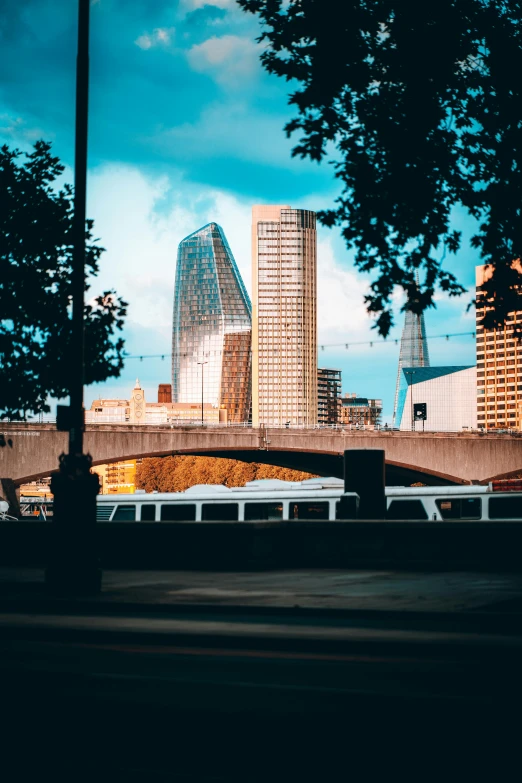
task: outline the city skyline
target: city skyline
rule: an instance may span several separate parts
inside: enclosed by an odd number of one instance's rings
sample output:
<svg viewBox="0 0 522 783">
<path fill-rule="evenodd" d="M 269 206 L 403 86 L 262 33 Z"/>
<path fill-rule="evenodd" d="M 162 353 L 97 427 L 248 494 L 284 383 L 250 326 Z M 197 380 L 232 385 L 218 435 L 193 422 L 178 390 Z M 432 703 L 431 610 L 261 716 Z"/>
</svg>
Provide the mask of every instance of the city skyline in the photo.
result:
<svg viewBox="0 0 522 783">
<path fill-rule="evenodd" d="M 94 232 L 107 251 L 100 260 L 100 275 L 91 292 L 114 288 L 130 303 L 124 335 L 128 354 L 170 354 L 174 254 L 180 241 L 196 227 L 214 221 L 222 225 L 250 293 L 250 211 L 254 203 L 290 203 L 314 211 L 330 207 L 338 191 L 331 168 L 290 157 L 292 144 L 282 130 L 292 113 L 287 104 L 286 85 L 263 71 L 259 65 L 258 22 L 229 3 L 207 1 L 205 8 L 186 0 L 175 9 L 171 4 L 91 5 L 91 91 L 89 131 L 88 215 L 94 219 Z M 23 5 L 29 12 L 13 14 L 13 35 L 3 39 L 4 87 L 0 100 L 0 142 L 27 151 L 36 138 L 49 139 L 66 166 L 63 182 L 71 182 L 74 149 L 72 104 L 76 53 L 76 7 L 56 0 L 52 26 L 45 22 L 48 9 L 35 2 Z M 369 281 L 354 269 L 353 254 L 347 252 L 339 230 L 318 226 L 318 344 L 377 340 L 362 302 Z M 394 340 L 399 339 L 402 326 L 401 299 L 395 299 L 396 324 L 389 345 L 319 351 L 319 365 L 342 368 L 347 389 L 384 400 L 383 421 L 391 422 L 399 349 Z M 471 295 L 454 301 L 438 294 L 438 310 L 426 313 L 427 335 L 474 331 L 474 314 L 465 312 L 473 290 L 476 253 L 463 249 L 451 263 Z M 169 360 L 128 360 L 120 378 L 85 390 L 86 407 L 95 397 L 122 397 L 137 375 L 152 395 L 159 381 L 169 380 Z M 475 348 L 471 336 L 430 342 L 432 364 L 474 364 Z M 471 222 L 456 211 L 454 222 L 469 237 Z"/>
</svg>

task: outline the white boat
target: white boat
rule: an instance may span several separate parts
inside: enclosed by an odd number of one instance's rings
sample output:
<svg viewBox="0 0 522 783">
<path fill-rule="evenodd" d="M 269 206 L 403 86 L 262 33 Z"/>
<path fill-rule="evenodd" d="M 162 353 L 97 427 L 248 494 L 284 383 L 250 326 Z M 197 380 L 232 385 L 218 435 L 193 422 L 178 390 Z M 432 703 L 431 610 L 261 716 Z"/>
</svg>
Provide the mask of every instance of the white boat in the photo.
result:
<svg viewBox="0 0 522 783">
<path fill-rule="evenodd" d="M 335 478 L 315 478 L 299 482 L 288 482 L 277 479 L 267 479 L 249 482 L 244 487 L 230 488 L 220 485 L 197 485 L 178 493 L 148 493 L 138 490 L 133 494 L 101 495 L 97 498 L 97 521 L 154 521 L 158 522 L 187 521 L 193 522 L 303 520 L 334 520 L 339 518 L 339 501 L 344 489 L 343 480 Z M 490 485 L 403 487 L 386 487 L 387 520 L 522 520 L 522 491 L 502 491 Z"/>
</svg>

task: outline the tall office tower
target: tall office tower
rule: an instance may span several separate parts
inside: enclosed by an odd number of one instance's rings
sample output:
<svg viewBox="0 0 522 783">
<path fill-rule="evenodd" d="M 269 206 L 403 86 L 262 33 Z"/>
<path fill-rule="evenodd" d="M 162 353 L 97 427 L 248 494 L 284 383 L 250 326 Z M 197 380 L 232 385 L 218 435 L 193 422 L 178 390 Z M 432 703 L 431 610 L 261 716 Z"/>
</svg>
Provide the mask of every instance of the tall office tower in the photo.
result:
<svg viewBox="0 0 522 783">
<path fill-rule="evenodd" d="M 408 310 L 405 315 L 405 320 L 401 340 L 393 415 L 393 427 L 399 426 L 397 419 L 399 396 L 399 390 L 403 368 L 424 367 L 429 367 L 430 365 L 427 341 L 425 327 L 424 315 L 417 315 Z"/>
<path fill-rule="evenodd" d="M 310 426 L 317 423 L 317 304 L 316 283 L 317 271 L 316 254 L 316 216 L 314 212 L 283 206 L 254 206 L 252 217 L 253 306 L 252 355 L 252 425 L 277 426 L 287 424 Z"/>
<path fill-rule="evenodd" d="M 487 309 L 482 286 L 492 272 L 491 267 L 476 266 L 476 315 L 477 383 L 477 427 L 487 429 L 522 428 L 522 345 L 514 337 L 514 326 L 522 324 L 522 289 L 520 310 L 511 312 L 503 326 L 496 329 L 485 329 L 480 323 L 485 315 Z M 514 266 L 522 272 L 519 262 L 515 262 Z"/>
<path fill-rule="evenodd" d="M 251 303 L 221 226 L 210 223 L 182 240 L 179 244 L 174 293 L 172 377 L 172 399 L 174 403 L 203 402 L 227 409 L 229 422 L 247 421 L 250 415 L 251 403 Z"/>
</svg>

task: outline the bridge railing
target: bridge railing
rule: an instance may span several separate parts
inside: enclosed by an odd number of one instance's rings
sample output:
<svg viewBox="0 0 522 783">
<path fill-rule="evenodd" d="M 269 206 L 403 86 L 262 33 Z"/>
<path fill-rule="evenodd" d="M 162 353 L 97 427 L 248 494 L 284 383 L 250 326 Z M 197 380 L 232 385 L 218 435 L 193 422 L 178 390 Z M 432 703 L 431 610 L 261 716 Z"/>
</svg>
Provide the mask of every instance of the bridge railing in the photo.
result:
<svg viewBox="0 0 522 783">
<path fill-rule="evenodd" d="M 409 429 L 401 430 L 397 428 L 380 425 L 348 424 L 350 423 L 305 425 L 293 424 L 261 424 L 254 426 L 249 422 L 214 422 L 191 420 L 180 420 L 156 422 L 143 422 L 138 425 L 127 421 L 108 419 L 86 422 L 87 426 L 104 426 L 108 425 L 149 427 L 169 429 L 174 429 L 178 427 L 200 429 L 239 429 L 262 430 L 268 429 L 295 430 L 328 430 L 342 432 L 352 431 L 371 432 L 401 432 L 405 434 L 413 432 Z M 460 433 L 505 435 L 522 437 L 522 431 L 513 428 L 499 429 L 490 428 L 486 430 L 481 428 L 462 427 L 458 430 L 433 431 L 426 429 L 424 433 L 445 432 L 451 434 Z M 41 416 L 33 419 L 4 421 L 5 424 L 35 425 L 42 424 L 56 424 L 56 418 L 51 416 Z M 0 420 L 0 433 L 3 424 Z M 418 435 L 422 430 L 415 430 Z"/>
<path fill-rule="evenodd" d="M 197 420 L 189 419 L 185 420 L 181 419 L 151 422 L 142 422 L 138 425 L 133 422 L 107 417 L 101 417 L 94 421 L 86 421 L 86 425 L 91 426 L 112 424 L 112 425 L 174 428 L 178 426 L 200 428 L 225 428 L 258 429 L 318 429 L 375 431 L 373 430 L 400 431 L 396 428 L 384 427 L 380 425 L 332 424 L 301 425 L 297 424 L 260 424 L 255 426 L 250 422 L 213 422 Z M 5 423 L 14 424 L 56 424 L 56 417 L 46 416 L 24 420 L 12 420 Z"/>
</svg>

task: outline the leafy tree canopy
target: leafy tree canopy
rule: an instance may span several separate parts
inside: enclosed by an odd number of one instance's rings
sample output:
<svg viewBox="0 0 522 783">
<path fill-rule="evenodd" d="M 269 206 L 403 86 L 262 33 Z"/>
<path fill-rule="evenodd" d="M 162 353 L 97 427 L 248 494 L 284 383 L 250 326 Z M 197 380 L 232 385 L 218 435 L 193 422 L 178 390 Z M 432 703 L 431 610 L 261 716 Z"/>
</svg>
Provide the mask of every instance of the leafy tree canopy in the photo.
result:
<svg viewBox="0 0 522 783">
<path fill-rule="evenodd" d="M 55 183 L 64 170 L 57 157 L 52 157 L 50 144 L 38 141 L 24 159 L 19 151 L 3 146 L 0 153 L 0 418 L 25 418 L 29 413 L 49 412 L 48 397 L 62 398 L 68 394 L 69 357 L 72 349 L 70 311 L 71 297 L 73 198 L 72 189 L 68 184 L 58 191 Z M 107 291 L 85 303 L 85 380 L 87 384 L 118 376 L 123 366 L 123 339 L 114 335 L 122 327 L 127 305 L 112 291 Z M 98 262 L 103 250 L 92 237 L 93 221 L 86 221 L 86 275 L 95 276 L 98 271 Z M 85 291 L 90 287 L 86 280 Z"/>
<path fill-rule="evenodd" d="M 135 482 L 137 488 L 144 489 L 148 492 L 179 492 L 197 484 L 222 484 L 226 486 L 243 486 L 249 481 L 265 478 L 277 478 L 288 481 L 299 481 L 313 477 L 312 474 L 290 469 L 256 463 L 249 463 L 223 458 L 183 456 L 147 458 L 137 465 Z"/>
<path fill-rule="evenodd" d="M 452 210 L 460 205 L 479 222 L 471 244 L 479 250 L 483 263 L 495 265 L 485 293 L 491 309 L 484 323 L 487 327 L 503 322 L 508 312 L 521 307 L 518 300 L 519 272 L 510 264 L 522 254 L 522 79 L 522 3 L 518 0 L 436 0 L 432 2 L 389 0 L 237 0 L 244 10 L 258 14 L 263 25 L 261 62 L 268 71 L 299 85 L 289 98 L 298 115 L 285 126 L 288 135 L 297 131 L 302 135 L 292 154 L 318 161 L 333 156 L 336 176 L 342 184 L 342 193 L 333 208 L 319 214 L 324 225 L 340 225 L 348 247 L 355 249 L 358 268 L 373 275 L 366 303 L 380 333 L 386 337 L 393 322 L 391 296 L 395 285 L 404 288 L 407 298 L 405 308 L 417 313 L 433 305 L 437 287 L 453 296 L 464 292 L 454 275 L 442 266 L 446 254 L 455 254 L 461 246 L 461 233 L 452 229 Z M 416 282 L 416 271 L 421 271 L 419 287 Z"/>
</svg>

